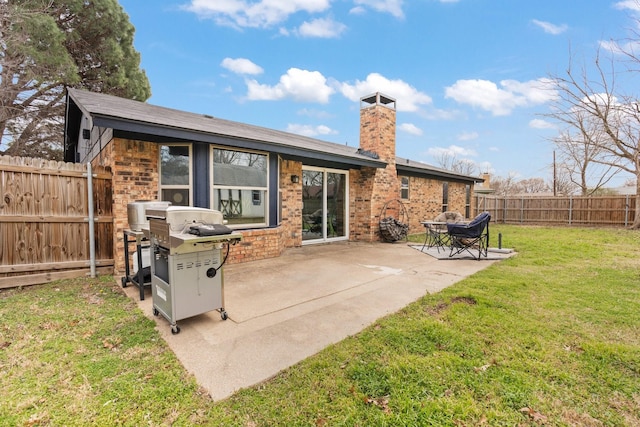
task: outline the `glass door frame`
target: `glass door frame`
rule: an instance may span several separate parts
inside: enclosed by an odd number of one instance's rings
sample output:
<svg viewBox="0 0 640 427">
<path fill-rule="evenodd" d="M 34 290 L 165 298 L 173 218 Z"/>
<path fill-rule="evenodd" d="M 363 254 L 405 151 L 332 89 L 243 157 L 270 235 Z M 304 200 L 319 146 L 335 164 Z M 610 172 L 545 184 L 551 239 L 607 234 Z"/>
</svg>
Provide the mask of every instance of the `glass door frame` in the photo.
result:
<svg viewBox="0 0 640 427">
<path fill-rule="evenodd" d="M 302 183 L 304 187 L 304 171 L 318 172 L 322 172 L 322 216 L 321 220 L 322 228 L 322 237 L 309 239 L 305 240 L 303 235 L 302 245 L 348 240 L 349 238 L 349 171 L 336 169 L 307 166 L 303 165 L 302 169 L 303 181 Z M 344 179 L 344 235 L 333 237 L 327 237 L 328 194 L 328 181 L 327 176 L 331 173 L 343 175 Z M 304 203 L 304 190 L 303 192 L 302 202 Z M 302 220 L 304 234 L 304 219 Z M 302 210 L 304 216 L 304 207 Z"/>
</svg>

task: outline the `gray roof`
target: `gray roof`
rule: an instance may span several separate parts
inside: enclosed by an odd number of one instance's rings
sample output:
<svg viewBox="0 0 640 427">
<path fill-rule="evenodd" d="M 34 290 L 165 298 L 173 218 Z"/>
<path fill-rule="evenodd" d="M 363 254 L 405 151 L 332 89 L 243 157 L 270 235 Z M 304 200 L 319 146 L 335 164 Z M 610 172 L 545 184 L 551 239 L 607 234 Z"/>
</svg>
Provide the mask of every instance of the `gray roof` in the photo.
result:
<svg viewBox="0 0 640 427">
<path fill-rule="evenodd" d="M 161 107 L 142 102 L 104 94 L 75 89 L 68 89 L 68 98 L 84 115 L 92 118 L 94 126 L 110 128 L 115 131 L 128 132 L 132 134 L 161 136 L 167 139 L 198 141 L 273 152 L 293 158 L 305 158 L 357 167 L 364 166 L 383 168 L 387 166 L 385 162 L 360 153 L 357 148 L 323 141 L 295 134 L 217 118 L 207 115 L 193 113 Z"/>
<path fill-rule="evenodd" d="M 328 142 L 295 134 L 217 118 L 208 115 L 186 112 L 110 95 L 69 88 L 67 96 L 67 116 L 65 124 L 65 150 L 72 148 L 79 142 L 74 139 L 73 130 L 78 129 L 81 114 L 91 118 L 94 126 L 109 128 L 113 129 L 116 136 L 135 138 L 143 136 L 153 141 L 197 141 L 234 147 L 267 151 L 277 153 L 286 158 L 297 159 L 305 159 L 306 164 L 322 163 L 346 166 L 356 168 L 364 166 L 380 168 L 387 167 L 385 162 L 355 147 Z M 418 162 L 397 157 L 396 166 L 399 172 L 403 172 L 446 179 L 465 181 L 482 181 L 482 178 L 461 175 Z"/>
</svg>

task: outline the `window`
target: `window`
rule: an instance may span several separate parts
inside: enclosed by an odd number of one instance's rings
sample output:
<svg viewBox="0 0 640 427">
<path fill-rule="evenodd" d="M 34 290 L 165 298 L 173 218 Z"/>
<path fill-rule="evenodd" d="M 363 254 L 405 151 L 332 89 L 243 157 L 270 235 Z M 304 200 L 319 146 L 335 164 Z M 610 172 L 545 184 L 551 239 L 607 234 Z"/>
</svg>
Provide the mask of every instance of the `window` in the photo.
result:
<svg viewBox="0 0 640 427">
<path fill-rule="evenodd" d="M 449 183 L 447 182 L 443 182 L 443 186 L 442 207 L 442 212 L 444 212 L 448 210 L 448 206 L 449 188 Z"/>
<path fill-rule="evenodd" d="M 258 206 L 261 204 L 261 192 L 257 190 L 252 190 L 252 199 L 253 205 Z"/>
<path fill-rule="evenodd" d="M 400 191 L 401 195 L 401 199 L 408 200 L 409 198 L 409 177 L 403 176 L 401 178 L 401 189 Z"/>
<path fill-rule="evenodd" d="M 471 216 L 471 185 L 466 185 L 465 190 L 465 218 L 470 218 Z"/>
<path fill-rule="evenodd" d="M 266 154 L 223 149 L 213 148 L 212 198 L 213 202 L 212 209 L 220 210 L 230 226 L 237 225 L 266 225 L 268 216 L 268 158 Z"/>
<path fill-rule="evenodd" d="M 160 199 L 164 201 L 170 201 L 172 205 L 187 206 L 191 206 L 191 194 L 190 190 L 191 176 L 191 144 L 181 144 L 177 145 L 160 145 L 159 161 L 160 175 Z"/>
</svg>

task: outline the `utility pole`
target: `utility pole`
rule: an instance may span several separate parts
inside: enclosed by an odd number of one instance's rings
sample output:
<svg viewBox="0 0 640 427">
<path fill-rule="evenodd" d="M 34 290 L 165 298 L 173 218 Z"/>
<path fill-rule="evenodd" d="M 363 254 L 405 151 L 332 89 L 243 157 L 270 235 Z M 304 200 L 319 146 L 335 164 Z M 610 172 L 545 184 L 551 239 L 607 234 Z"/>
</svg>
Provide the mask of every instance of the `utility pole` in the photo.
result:
<svg viewBox="0 0 640 427">
<path fill-rule="evenodd" d="M 556 171 L 556 153 L 554 149 L 553 154 L 553 193 L 554 197 L 557 196 L 557 185 L 556 178 L 557 180 Z"/>
</svg>

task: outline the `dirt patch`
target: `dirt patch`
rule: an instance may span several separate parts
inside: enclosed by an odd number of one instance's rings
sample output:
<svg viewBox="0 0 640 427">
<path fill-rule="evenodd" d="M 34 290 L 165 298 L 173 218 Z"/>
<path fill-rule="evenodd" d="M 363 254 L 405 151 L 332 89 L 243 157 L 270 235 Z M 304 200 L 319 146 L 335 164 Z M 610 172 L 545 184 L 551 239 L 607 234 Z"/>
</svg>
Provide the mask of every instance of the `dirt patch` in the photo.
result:
<svg viewBox="0 0 640 427">
<path fill-rule="evenodd" d="M 450 302 L 442 302 L 433 307 L 426 307 L 425 310 L 427 313 L 435 315 L 439 314 L 451 305 L 456 303 L 460 303 L 470 305 L 474 305 L 478 302 L 472 297 L 468 297 L 462 296 L 460 297 L 456 297 L 452 298 Z"/>
<path fill-rule="evenodd" d="M 456 297 L 451 300 L 452 305 L 454 303 L 462 303 L 470 305 L 474 305 L 478 303 L 477 302 L 474 297 Z"/>
</svg>

